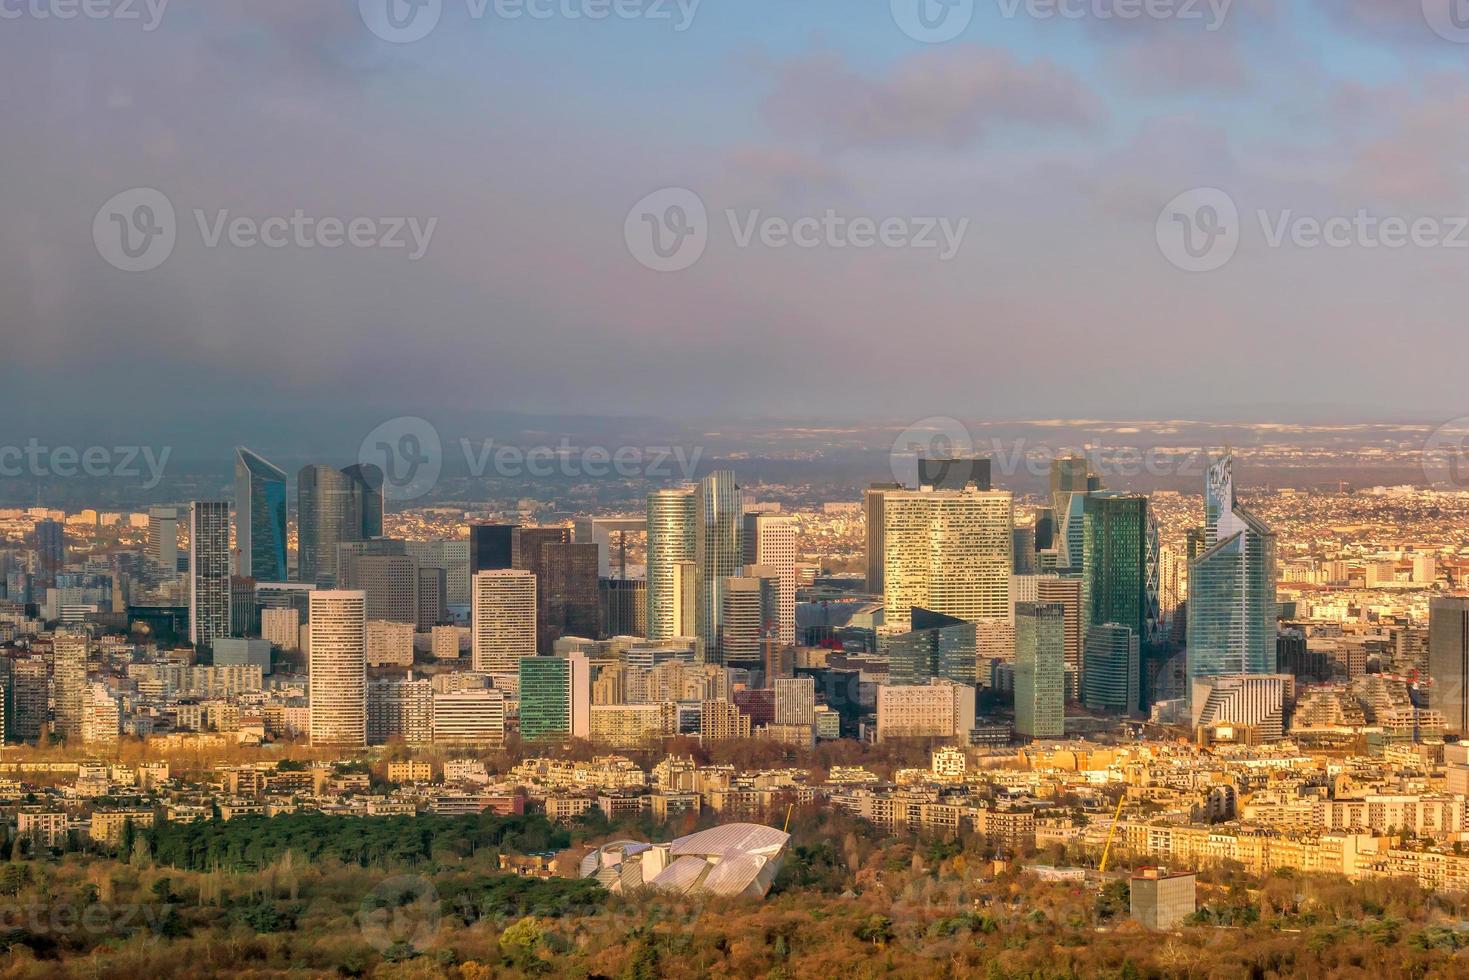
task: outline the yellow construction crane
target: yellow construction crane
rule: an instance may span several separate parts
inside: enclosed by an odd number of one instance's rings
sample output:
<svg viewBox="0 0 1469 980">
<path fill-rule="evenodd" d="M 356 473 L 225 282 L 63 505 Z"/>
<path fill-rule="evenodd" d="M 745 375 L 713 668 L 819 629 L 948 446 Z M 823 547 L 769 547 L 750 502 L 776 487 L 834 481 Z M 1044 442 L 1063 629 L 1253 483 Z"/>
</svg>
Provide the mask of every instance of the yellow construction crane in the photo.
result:
<svg viewBox="0 0 1469 980">
<path fill-rule="evenodd" d="M 788 832 L 789 824 L 793 809 L 793 804 L 789 804 L 783 828 L 783 832 Z"/>
<path fill-rule="evenodd" d="M 1119 800 L 1114 815 L 1112 825 L 1107 838 L 1099 868 L 1099 874 L 1104 874 L 1107 868 L 1112 845 L 1117 832 L 1121 812 L 1126 799 L 1125 791 Z"/>
</svg>

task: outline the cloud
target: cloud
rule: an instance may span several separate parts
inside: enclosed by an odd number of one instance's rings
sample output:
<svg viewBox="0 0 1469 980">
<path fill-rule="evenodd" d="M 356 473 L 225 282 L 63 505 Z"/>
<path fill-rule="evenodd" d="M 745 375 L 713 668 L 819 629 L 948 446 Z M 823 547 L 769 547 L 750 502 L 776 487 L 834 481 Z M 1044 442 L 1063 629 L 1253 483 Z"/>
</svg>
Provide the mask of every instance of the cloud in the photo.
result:
<svg viewBox="0 0 1469 980">
<path fill-rule="evenodd" d="M 1099 103 L 1070 70 L 1046 59 L 1023 64 L 1007 51 L 967 44 L 926 51 L 900 61 L 881 77 L 866 78 L 837 53 L 818 53 L 778 66 L 775 90 L 764 100 L 764 114 L 776 133 L 788 139 L 815 142 L 829 149 L 915 147 L 963 148 L 981 142 L 996 128 L 1024 125 L 1048 128 L 1085 129 L 1097 122 L 1102 113 Z"/>
</svg>

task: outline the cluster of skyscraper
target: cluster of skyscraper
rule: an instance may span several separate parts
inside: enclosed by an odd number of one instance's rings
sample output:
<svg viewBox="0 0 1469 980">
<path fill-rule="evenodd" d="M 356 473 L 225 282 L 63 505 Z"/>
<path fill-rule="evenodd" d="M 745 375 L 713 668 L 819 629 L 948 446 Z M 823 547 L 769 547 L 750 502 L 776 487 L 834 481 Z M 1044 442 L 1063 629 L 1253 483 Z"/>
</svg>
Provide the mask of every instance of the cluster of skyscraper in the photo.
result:
<svg viewBox="0 0 1469 980">
<path fill-rule="evenodd" d="M 767 646 L 795 643 L 796 557 L 795 526 L 783 515 L 747 510 L 733 471 L 719 469 L 692 486 L 654 491 L 647 499 L 647 635 L 650 641 L 692 637 L 706 662 L 760 671 Z"/>
<path fill-rule="evenodd" d="M 1198 678 L 1275 672 L 1275 540 L 1272 532 L 1233 499 L 1232 456 L 1225 456 L 1209 468 L 1205 527 L 1192 538 L 1202 546 L 1190 562 L 1186 662 L 1174 656 L 1176 638 L 1167 621 L 1186 615 L 1182 606 L 1164 611 L 1161 571 L 1166 560 L 1146 495 L 1106 491 L 1083 457 L 1058 458 L 1052 462 L 1050 496 L 1032 525 L 1016 527 L 1011 492 L 992 488 L 988 460 L 919 460 L 920 486 L 874 485 L 866 493 L 869 590 L 883 595 L 883 636 L 889 655 L 892 684 L 947 682 L 970 685 L 987 680 L 1001 691 L 1013 684 L 1017 733 L 1032 737 L 1062 737 L 1065 701 L 1075 698 L 1094 711 L 1135 715 L 1159 700 L 1191 696 Z"/>
</svg>

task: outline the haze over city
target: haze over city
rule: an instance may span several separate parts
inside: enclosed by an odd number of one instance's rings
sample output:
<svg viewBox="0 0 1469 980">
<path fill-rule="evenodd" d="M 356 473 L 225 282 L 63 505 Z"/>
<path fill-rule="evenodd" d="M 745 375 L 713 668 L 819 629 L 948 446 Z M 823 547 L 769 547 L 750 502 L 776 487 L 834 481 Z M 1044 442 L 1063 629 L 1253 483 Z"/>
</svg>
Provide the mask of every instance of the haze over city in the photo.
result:
<svg viewBox="0 0 1469 980">
<path fill-rule="evenodd" d="M 1464 977 L 1469 953 L 1469 400 L 1463 385 L 1469 237 L 1469 0 L 0 0 L 0 174 L 0 973 L 7 977 L 673 978 Z"/>
</svg>

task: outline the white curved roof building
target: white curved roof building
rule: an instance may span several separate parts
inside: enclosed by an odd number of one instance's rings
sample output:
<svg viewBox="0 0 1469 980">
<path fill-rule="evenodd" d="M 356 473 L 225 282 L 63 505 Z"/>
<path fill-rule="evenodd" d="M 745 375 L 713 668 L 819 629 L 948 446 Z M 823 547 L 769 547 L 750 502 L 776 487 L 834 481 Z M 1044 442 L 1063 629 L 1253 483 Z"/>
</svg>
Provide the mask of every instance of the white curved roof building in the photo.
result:
<svg viewBox="0 0 1469 980">
<path fill-rule="evenodd" d="M 584 877 L 595 877 L 610 891 L 618 892 L 646 886 L 681 894 L 764 897 L 773 883 L 791 836 L 771 827 L 752 824 L 729 824 L 698 832 L 664 844 L 647 844 L 631 841 L 617 841 L 604 845 L 583 858 L 581 870 Z"/>
</svg>

